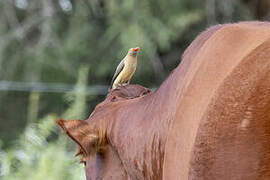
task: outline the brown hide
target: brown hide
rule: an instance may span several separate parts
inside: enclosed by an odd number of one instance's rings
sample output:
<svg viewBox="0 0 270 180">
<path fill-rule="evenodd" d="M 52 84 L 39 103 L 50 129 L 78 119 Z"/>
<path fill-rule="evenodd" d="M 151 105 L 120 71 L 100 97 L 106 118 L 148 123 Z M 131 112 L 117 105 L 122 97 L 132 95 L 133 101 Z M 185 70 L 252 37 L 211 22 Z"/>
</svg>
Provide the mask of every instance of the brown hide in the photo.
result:
<svg viewBox="0 0 270 180">
<path fill-rule="evenodd" d="M 270 179 L 270 113 L 269 109 L 270 99 L 270 23 L 250 22 L 236 24 L 218 25 L 209 29 L 198 36 L 184 53 L 181 64 L 175 69 L 156 91 L 152 92 L 145 88 L 137 85 L 130 85 L 118 88 L 109 93 L 104 101 L 98 105 L 86 121 L 65 121 L 60 119 L 57 122 L 64 130 L 79 146 L 79 153 L 83 156 L 82 160 L 86 162 L 86 172 L 87 180 L 98 179 L 182 179 Z"/>
<path fill-rule="evenodd" d="M 181 70 L 179 66 L 178 76 L 184 76 L 183 86 L 177 107 L 177 112 L 170 126 L 166 148 L 164 168 L 164 179 L 257 179 L 270 178 L 269 172 L 270 158 L 269 146 L 270 144 L 270 133 L 269 129 L 270 123 L 269 105 L 270 99 L 270 78 L 269 74 L 270 68 L 270 25 L 266 23 L 253 22 L 228 25 L 216 30 L 206 41 L 202 39 L 210 33 L 203 34 L 193 42 L 201 45 L 194 50 L 191 45 L 184 56 L 182 64 L 188 63 L 186 57 L 193 56 L 187 71 Z"/>
</svg>

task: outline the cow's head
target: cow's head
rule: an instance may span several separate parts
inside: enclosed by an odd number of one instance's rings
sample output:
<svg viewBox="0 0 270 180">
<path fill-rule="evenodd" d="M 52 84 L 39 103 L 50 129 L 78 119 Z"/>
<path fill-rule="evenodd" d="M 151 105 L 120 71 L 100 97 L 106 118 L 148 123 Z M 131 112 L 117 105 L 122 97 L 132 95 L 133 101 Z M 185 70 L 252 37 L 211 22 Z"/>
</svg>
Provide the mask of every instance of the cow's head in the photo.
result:
<svg viewBox="0 0 270 180">
<path fill-rule="evenodd" d="M 124 105 L 127 100 L 141 96 L 150 92 L 150 90 L 138 85 L 130 85 L 121 87 L 114 90 L 109 93 L 104 101 L 98 105 L 87 120 L 68 120 L 58 119 L 57 123 L 72 140 L 75 141 L 78 146 L 78 151 L 75 156 L 81 155 L 81 162 L 85 164 L 86 168 L 85 166 L 87 180 L 98 179 L 108 179 L 112 180 L 115 179 L 119 180 L 123 179 L 127 179 L 127 173 L 125 169 L 117 151 L 116 142 L 112 142 L 112 139 L 110 133 L 108 133 L 108 129 L 111 125 L 117 118 L 117 110 Z"/>
</svg>

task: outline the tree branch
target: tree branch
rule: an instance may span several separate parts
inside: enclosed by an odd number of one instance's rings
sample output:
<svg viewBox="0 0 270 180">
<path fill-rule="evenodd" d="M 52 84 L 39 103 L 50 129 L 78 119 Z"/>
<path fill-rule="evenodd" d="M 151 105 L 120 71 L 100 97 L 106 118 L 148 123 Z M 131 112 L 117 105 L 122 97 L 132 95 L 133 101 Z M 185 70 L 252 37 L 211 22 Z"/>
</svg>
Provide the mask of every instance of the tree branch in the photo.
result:
<svg viewBox="0 0 270 180">
<path fill-rule="evenodd" d="M 14 28 L 19 26 L 19 22 L 17 18 L 16 11 L 14 9 L 13 3 L 12 5 L 9 1 L 5 0 L 4 2 L 3 0 L 3 10 L 6 17 L 6 19 L 8 23 L 11 28 Z"/>
</svg>

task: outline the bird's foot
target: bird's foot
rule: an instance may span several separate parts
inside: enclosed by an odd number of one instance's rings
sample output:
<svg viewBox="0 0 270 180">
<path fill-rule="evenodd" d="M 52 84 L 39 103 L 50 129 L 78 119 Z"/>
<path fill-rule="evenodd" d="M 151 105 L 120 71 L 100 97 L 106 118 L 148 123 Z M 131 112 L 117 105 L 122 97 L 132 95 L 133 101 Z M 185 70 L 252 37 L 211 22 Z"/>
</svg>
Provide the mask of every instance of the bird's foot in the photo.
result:
<svg viewBox="0 0 270 180">
<path fill-rule="evenodd" d="M 130 83 L 124 83 L 120 85 L 125 86 L 129 84 Z"/>
<path fill-rule="evenodd" d="M 128 83 L 121 83 L 123 84 L 119 84 L 116 86 L 121 87 L 128 85 Z"/>
</svg>

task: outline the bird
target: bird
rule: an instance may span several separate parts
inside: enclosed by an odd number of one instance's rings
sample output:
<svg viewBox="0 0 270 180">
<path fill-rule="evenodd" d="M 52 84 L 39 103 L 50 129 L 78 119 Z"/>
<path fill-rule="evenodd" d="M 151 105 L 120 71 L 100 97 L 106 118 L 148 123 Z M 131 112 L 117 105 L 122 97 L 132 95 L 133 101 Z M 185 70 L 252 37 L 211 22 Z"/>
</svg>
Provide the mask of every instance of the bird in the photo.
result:
<svg viewBox="0 0 270 180">
<path fill-rule="evenodd" d="M 111 82 L 110 86 L 109 91 L 114 89 L 118 86 L 121 85 L 125 85 L 129 84 L 132 77 L 136 69 L 137 63 L 137 55 L 140 48 L 138 47 L 134 48 L 130 48 L 128 51 L 128 52 L 124 58 L 119 64 L 117 67 Z"/>
</svg>

